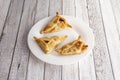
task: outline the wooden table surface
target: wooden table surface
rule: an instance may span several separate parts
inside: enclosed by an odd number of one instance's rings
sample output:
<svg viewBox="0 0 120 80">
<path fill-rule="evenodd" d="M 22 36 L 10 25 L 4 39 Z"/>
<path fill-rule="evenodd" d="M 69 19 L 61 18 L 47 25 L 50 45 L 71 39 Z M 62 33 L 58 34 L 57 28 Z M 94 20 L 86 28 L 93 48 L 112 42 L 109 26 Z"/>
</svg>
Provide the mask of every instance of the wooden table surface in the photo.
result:
<svg viewBox="0 0 120 80">
<path fill-rule="evenodd" d="M 120 0 L 0 0 L 0 80 L 120 80 Z M 28 48 L 27 43 L 27 36 L 30 29 L 35 23 L 44 18 L 55 14 L 58 10 L 61 14 L 73 16 L 77 17 L 81 19 L 85 22 L 92 28 L 95 38 L 95 46 L 90 55 L 86 57 L 86 58 L 75 64 L 63 66 L 57 66 L 45 63 L 39 60 L 34 56 L 33 55 Z"/>
</svg>

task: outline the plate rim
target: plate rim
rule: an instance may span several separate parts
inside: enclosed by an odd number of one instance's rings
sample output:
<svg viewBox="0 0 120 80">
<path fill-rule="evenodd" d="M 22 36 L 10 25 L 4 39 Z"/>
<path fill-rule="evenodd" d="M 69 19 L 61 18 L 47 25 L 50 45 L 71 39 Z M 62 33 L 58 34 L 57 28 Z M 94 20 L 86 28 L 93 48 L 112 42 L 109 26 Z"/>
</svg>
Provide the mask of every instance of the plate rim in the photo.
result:
<svg viewBox="0 0 120 80">
<path fill-rule="evenodd" d="M 53 16 L 46 17 L 40 20 L 33 25 L 32 26 L 28 33 L 27 40 L 27 42 L 29 49 L 34 56 L 40 60 L 46 63 L 54 65 L 68 65 L 76 63 L 81 60 L 85 58 L 86 56 L 90 54 L 90 53 L 94 47 L 95 41 L 93 30 L 88 26 L 86 24 L 83 20 L 73 16 L 63 15 L 60 16 L 64 17 L 68 17 L 72 19 L 73 18 L 80 21 L 81 22 L 85 25 L 86 25 L 87 29 L 88 27 L 89 29 L 92 34 L 93 38 L 93 42 L 91 50 L 88 51 L 87 54 L 86 53 L 83 57 L 76 61 L 72 61 L 71 63 L 67 63 L 63 64 L 65 63 L 59 64 L 53 63 L 42 59 L 33 52 L 30 47 L 29 42 L 29 38 L 31 30 L 36 26 L 34 25 L 36 25 L 42 21 L 44 21 L 46 19 L 52 18 Z"/>
</svg>

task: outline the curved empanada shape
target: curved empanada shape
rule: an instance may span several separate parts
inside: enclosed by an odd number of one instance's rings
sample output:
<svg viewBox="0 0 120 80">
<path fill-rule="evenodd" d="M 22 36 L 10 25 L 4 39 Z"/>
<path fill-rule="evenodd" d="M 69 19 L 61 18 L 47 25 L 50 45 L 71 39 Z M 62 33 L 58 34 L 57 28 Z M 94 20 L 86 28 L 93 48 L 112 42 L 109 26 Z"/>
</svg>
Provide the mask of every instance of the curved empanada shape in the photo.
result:
<svg viewBox="0 0 120 80">
<path fill-rule="evenodd" d="M 66 21 L 63 17 L 62 18 L 58 12 L 57 12 L 55 17 L 47 24 L 43 30 L 41 30 L 40 34 L 41 32 L 41 34 L 55 32 L 60 31 L 65 29 L 72 28 L 72 26 L 66 22 Z"/>
<path fill-rule="evenodd" d="M 57 48 L 57 46 L 61 44 L 67 37 L 68 36 L 57 36 L 47 37 L 39 38 L 34 36 L 34 38 L 37 43 L 47 55 L 49 53 L 51 52 Z"/>
<path fill-rule="evenodd" d="M 69 55 L 80 54 L 86 50 L 87 50 L 88 46 L 89 45 L 87 45 L 80 39 L 80 35 L 78 38 L 78 39 L 71 42 L 65 45 L 60 49 L 56 50 L 59 54 L 65 55 Z"/>
</svg>

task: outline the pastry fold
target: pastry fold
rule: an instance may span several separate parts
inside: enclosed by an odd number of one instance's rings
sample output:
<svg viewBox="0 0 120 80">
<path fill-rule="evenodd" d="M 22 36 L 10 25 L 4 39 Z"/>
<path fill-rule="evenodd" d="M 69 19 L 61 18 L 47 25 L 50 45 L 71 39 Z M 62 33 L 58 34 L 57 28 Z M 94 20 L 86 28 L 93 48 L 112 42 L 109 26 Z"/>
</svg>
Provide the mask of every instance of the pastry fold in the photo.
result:
<svg viewBox="0 0 120 80">
<path fill-rule="evenodd" d="M 34 39 L 38 45 L 42 48 L 43 51 L 47 54 L 51 52 L 57 48 L 59 44 L 60 45 L 67 37 L 68 36 L 59 36 L 45 37 L 39 38 L 35 36 L 34 35 Z"/>
<path fill-rule="evenodd" d="M 71 42 L 65 45 L 61 48 L 57 50 L 56 50 L 59 54 L 66 55 L 71 55 L 80 54 L 86 50 L 87 50 L 88 46 L 89 45 L 87 45 L 82 41 L 80 36 L 79 35 L 78 39 Z"/>
<path fill-rule="evenodd" d="M 55 17 L 45 26 L 46 27 L 39 32 L 42 34 L 54 32 L 60 31 L 65 29 L 72 28 L 72 26 L 66 22 L 66 20 L 62 17 L 61 16 L 58 12 L 57 12 Z"/>
</svg>

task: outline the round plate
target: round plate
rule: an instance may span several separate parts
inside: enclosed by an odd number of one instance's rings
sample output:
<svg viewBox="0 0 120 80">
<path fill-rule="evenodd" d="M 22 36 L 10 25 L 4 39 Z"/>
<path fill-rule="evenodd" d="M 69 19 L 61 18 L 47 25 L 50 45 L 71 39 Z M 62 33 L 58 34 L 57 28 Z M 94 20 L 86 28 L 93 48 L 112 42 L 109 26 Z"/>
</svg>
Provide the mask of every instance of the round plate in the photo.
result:
<svg viewBox="0 0 120 80">
<path fill-rule="evenodd" d="M 41 20 L 34 25 L 31 29 L 28 35 L 28 45 L 32 53 L 39 59 L 47 63 L 58 65 L 62 65 L 71 64 L 78 62 L 80 60 L 88 54 L 89 54 L 92 49 L 94 45 L 94 36 L 92 31 L 87 24 L 86 25 L 83 21 L 76 18 L 62 15 L 62 17 L 64 17 L 67 21 L 68 23 L 72 25 L 72 29 L 65 30 L 57 32 L 46 34 L 40 34 L 40 32 L 45 26 L 53 17 L 48 17 L 42 20 Z M 79 35 L 80 35 L 82 39 L 88 46 L 88 48 L 84 53 L 76 55 L 68 55 L 66 56 L 58 54 L 56 51 L 53 51 L 53 52 L 49 54 L 45 54 L 37 44 L 34 40 L 33 37 L 33 36 L 40 37 L 51 36 L 55 36 L 53 35 L 64 36 L 62 35 L 67 35 L 68 37 L 58 48 L 62 47 L 64 44 L 65 46 L 65 44 L 77 39 Z"/>
</svg>

